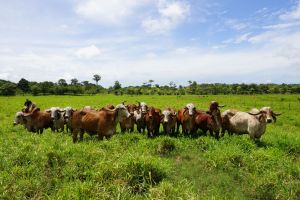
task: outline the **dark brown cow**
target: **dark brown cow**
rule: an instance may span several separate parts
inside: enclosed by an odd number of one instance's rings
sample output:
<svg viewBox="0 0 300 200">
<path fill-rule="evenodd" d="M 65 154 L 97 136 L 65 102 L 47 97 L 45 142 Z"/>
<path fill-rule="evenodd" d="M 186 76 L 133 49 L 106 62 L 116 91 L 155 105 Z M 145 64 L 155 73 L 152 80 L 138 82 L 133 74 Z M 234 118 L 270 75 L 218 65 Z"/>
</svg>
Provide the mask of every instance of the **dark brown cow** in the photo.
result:
<svg viewBox="0 0 300 200">
<path fill-rule="evenodd" d="M 215 110 L 220 110 L 218 109 L 226 106 L 224 105 L 219 105 L 219 103 L 215 101 L 212 101 L 209 106 L 209 111 L 207 111 L 211 113 Z"/>
<path fill-rule="evenodd" d="M 153 137 L 159 134 L 160 123 L 161 119 L 161 110 L 159 109 L 153 108 L 155 107 L 150 107 L 145 115 L 145 121 L 149 137 Z"/>
<path fill-rule="evenodd" d="M 41 112 L 39 108 L 34 108 L 34 110 L 30 113 L 25 113 L 24 112 L 23 117 L 26 121 L 26 125 L 27 130 L 34 132 L 36 132 L 42 134 L 44 129 L 51 128 L 53 131 L 53 122 L 51 118 L 51 114 L 47 112 L 42 111 Z"/>
<path fill-rule="evenodd" d="M 98 139 L 103 139 L 103 137 L 110 138 L 115 132 L 117 123 L 121 120 L 126 117 L 129 117 L 130 115 L 126 108 L 123 104 L 118 104 L 115 109 L 110 110 L 112 109 L 103 108 L 99 111 L 88 111 L 82 110 L 74 112 L 72 118 L 71 122 L 73 130 L 73 140 L 74 144 L 77 140 L 78 134 L 80 131 L 80 138 L 82 141 L 83 137 L 83 131 L 85 131 L 89 133 L 97 133 L 98 137 Z"/>
<path fill-rule="evenodd" d="M 162 112 L 161 119 L 161 123 L 162 123 L 165 134 L 170 135 L 174 135 L 175 133 L 177 118 L 177 113 L 173 110 L 175 109 L 168 108 Z"/>
<path fill-rule="evenodd" d="M 209 131 L 211 136 L 214 136 L 214 132 L 217 139 L 219 138 L 219 133 L 222 126 L 222 120 L 221 115 L 219 109 L 216 109 L 218 110 L 214 110 L 210 115 L 210 112 L 199 110 L 196 111 L 195 124 L 195 131 L 197 131 L 197 129 L 201 129 L 205 135 L 207 131 Z"/>
<path fill-rule="evenodd" d="M 22 112 L 27 113 L 28 113 L 32 112 L 35 107 L 36 109 L 36 104 L 29 100 L 30 99 L 25 99 L 27 100 L 24 102 L 24 109 L 23 107 Z"/>
<path fill-rule="evenodd" d="M 135 119 L 134 116 L 134 111 L 137 110 L 137 106 L 134 104 L 129 104 L 127 105 L 126 106 L 126 107 L 129 113 L 130 113 L 130 117 L 126 118 L 125 118 L 121 121 L 120 122 L 121 132 L 124 133 L 126 131 L 133 132 L 134 130 Z"/>
<path fill-rule="evenodd" d="M 189 103 L 182 109 L 178 111 L 177 120 L 177 133 L 179 133 L 179 129 L 181 124 L 182 126 L 182 130 L 183 134 L 190 134 L 194 131 L 195 127 L 195 119 L 196 109 L 194 105 L 195 104 Z"/>
</svg>

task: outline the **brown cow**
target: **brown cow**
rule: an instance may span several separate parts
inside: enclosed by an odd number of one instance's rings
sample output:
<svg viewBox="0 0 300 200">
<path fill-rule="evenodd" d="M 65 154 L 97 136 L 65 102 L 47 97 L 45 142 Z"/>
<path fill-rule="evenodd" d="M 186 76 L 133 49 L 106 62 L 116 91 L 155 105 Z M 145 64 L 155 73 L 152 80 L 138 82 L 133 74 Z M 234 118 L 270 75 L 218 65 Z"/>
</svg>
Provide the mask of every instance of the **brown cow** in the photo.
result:
<svg viewBox="0 0 300 200">
<path fill-rule="evenodd" d="M 182 130 L 183 134 L 191 134 L 194 130 L 195 126 L 195 119 L 196 109 L 194 105 L 195 104 L 189 103 L 182 109 L 178 111 L 177 120 L 177 133 L 179 133 L 179 129 L 181 124 L 182 126 Z"/>
<path fill-rule="evenodd" d="M 195 124 L 195 133 L 199 127 L 206 135 L 207 130 L 209 131 L 211 136 L 214 136 L 213 132 L 214 134 L 215 132 L 215 136 L 218 140 L 219 136 L 219 133 L 222 126 L 222 120 L 220 112 L 218 108 L 217 110 L 213 110 L 211 114 L 210 113 L 209 111 L 205 112 L 206 111 L 198 110 L 196 111 Z"/>
<path fill-rule="evenodd" d="M 117 124 L 119 121 L 126 117 L 129 117 L 130 115 L 126 108 L 123 104 L 118 104 L 115 109 L 110 110 L 112 109 L 103 108 L 99 111 L 98 112 L 94 111 L 88 111 L 82 110 L 74 112 L 72 118 L 71 122 L 73 130 L 73 140 L 74 144 L 77 140 L 78 131 L 79 133 L 80 131 L 80 138 L 82 141 L 83 137 L 83 131 L 85 131 L 89 133 L 97 133 L 98 137 L 98 139 L 103 139 L 103 137 L 110 138 L 115 132 Z"/>
<path fill-rule="evenodd" d="M 34 108 L 34 110 L 30 113 L 24 113 L 23 116 L 26 121 L 26 126 L 27 130 L 28 130 L 42 134 L 44 129 L 51 128 L 53 131 L 53 121 L 52 121 L 50 113 L 42 111 L 41 112 L 39 108 Z"/>
<path fill-rule="evenodd" d="M 173 136 L 175 133 L 175 131 L 177 119 L 177 113 L 173 110 L 175 109 L 168 108 L 162 112 L 161 119 L 161 123 L 162 123 L 165 134 L 170 135 L 172 134 Z"/>
<path fill-rule="evenodd" d="M 161 110 L 159 109 L 153 108 L 155 107 L 150 107 L 145 115 L 145 121 L 149 137 L 152 137 L 159 134 L 160 123 L 161 119 Z"/>
<path fill-rule="evenodd" d="M 129 113 L 130 113 L 130 117 L 126 118 L 124 118 L 124 119 L 120 121 L 121 132 L 124 133 L 126 131 L 133 132 L 134 130 L 135 119 L 134 116 L 134 112 L 137 108 L 138 107 L 134 104 L 129 104 L 127 105 L 126 106 L 126 107 Z"/>
</svg>

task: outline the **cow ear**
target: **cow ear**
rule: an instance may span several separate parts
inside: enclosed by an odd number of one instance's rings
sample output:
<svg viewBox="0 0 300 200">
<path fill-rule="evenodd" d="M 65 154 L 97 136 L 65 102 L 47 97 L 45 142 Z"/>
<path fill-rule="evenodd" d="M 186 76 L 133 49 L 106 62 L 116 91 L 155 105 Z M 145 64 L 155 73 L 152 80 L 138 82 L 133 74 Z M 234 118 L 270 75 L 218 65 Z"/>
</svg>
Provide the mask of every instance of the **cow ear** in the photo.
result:
<svg viewBox="0 0 300 200">
<path fill-rule="evenodd" d="M 264 116 L 264 114 L 259 115 L 259 118 L 258 118 L 260 122 L 263 120 Z"/>
</svg>

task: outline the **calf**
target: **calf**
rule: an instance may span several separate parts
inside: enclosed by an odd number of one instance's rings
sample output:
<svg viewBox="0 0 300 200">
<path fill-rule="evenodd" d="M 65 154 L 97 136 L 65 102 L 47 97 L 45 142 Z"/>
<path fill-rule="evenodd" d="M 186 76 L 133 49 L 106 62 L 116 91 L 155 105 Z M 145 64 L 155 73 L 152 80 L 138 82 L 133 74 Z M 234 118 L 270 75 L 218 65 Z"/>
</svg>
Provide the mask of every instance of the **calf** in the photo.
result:
<svg viewBox="0 0 300 200">
<path fill-rule="evenodd" d="M 194 130 L 195 126 L 195 119 L 196 109 L 194 105 L 195 104 L 189 103 L 182 109 L 178 111 L 177 122 L 177 133 L 179 133 L 179 129 L 181 124 L 182 126 L 182 130 L 183 134 L 191 134 Z"/>
<path fill-rule="evenodd" d="M 267 123 L 271 123 L 276 121 L 276 117 L 282 115 L 280 114 L 274 113 L 270 107 L 264 107 L 259 110 L 255 109 L 253 109 L 249 112 L 242 112 L 238 111 L 230 118 L 229 119 L 229 128 L 231 132 L 238 134 L 249 134 L 250 138 L 254 140 L 259 140 L 261 136 L 265 133 Z"/>
<path fill-rule="evenodd" d="M 145 115 L 145 121 L 149 137 L 152 137 L 159 134 L 159 130 L 161 118 L 161 110 L 159 109 L 153 108 L 155 107 L 150 107 Z"/>
<path fill-rule="evenodd" d="M 126 131 L 133 132 L 134 130 L 135 119 L 134 116 L 134 112 L 137 108 L 138 107 L 134 104 L 130 104 L 126 105 L 126 107 L 127 109 L 130 114 L 130 115 L 128 118 L 124 118 L 124 119 L 120 121 L 121 132 L 124 133 Z"/>
<path fill-rule="evenodd" d="M 40 110 L 39 108 L 34 108 L 34 110 L 30 113 L 24 113 L 23 116 L 26 121 L 26 127 L 32 131 L 35 132 L 42 134 L 44 129 L 51 128 L 53 131 L 53 121 L 52 121 L 50 113 L 41 111 Z"/>
<path fill-rule="evenodd" d="M 170 135 L 172 134 L 173 136 L 175 133 L 175 131 L 177 119 L 177 114 L 173 109 L 169 108 L 168 108 L 162 112 L 161 118 L 161 122 L 163 126 L 164 132 L 165 134 Z"/>
<path fill-rule="evenodd" d="M 97 133 L 98 137 L 98 139 L 103 139 L 103 137 L 110 138 L 115 132 L 117 123 L 124 118 L 129 117 L 130 115 L 126 108 L 123 104 L 118 104 L 115 109 L 111 109 L 103 108 L 101 110 L 97 112 L 93 111 L 88 111 L 84 110 L 76 111 L 73 114 L 71 122 L 72 122 L 73 134 L 73 142 L 75 143 L 76 142 L 78 137 L 78 133 L 80 132 L 80 138 L 82 141 L 83 137 L 83 131 L 87 131 L 89 133 Z"/>
<path fill-rule="evenodd" d="M 64 130 L 64 126 L 65 122 L 63 110 L 57 107 L 53 107 L 51 108 L 46 110 L 46 112 L 50 113 L 51 114 L 51 118 L 53 122 L 53 127 L 54 131 L 60 132 L 58 131 L 63 132 Z"/>
</svg>

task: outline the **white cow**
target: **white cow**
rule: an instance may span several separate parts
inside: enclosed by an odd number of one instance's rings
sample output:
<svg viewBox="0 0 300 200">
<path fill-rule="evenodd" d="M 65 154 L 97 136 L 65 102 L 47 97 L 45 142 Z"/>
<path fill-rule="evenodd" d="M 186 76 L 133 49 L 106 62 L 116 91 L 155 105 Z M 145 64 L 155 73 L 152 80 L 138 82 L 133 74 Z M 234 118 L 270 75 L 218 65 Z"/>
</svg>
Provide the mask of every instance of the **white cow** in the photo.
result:
<svg viewBox="0 0 300 200">
<path fill-rule="evenodd" d="M 259 140 L 261 136 L 265 133 L 266 127 L 267 124 L 276 121 L 276 116 L 278 116 L 282 114 L 277 114 L 269 107 L 264 107 L 259 110 L 255 108 L 248 112 L 235 111 L 234 113 L 233 112 L 229 112 L 227 113 L 233 114 L 230 118 L 229 116 L 229 128 L 228 126 L 229 131 L 238 134 L 249 134 L 250 138 L 254 140 L 257 139 Z"/>
<path fill-rule="evenodd" d="M 60 128 L 61 133 L 62 132 L 64 131 L 64 127 L 65 121 L 63 114 L 64 116 L 64 110 L 59 108 L 60 107 L 53 107 L 51 108 L 46 110 L 46 112 L 51 113 L 51 118 L 53 122 L 53 127 L 55 132 L 56 131 L 58 132 Z"/>
<path fill-rule="evenodd" d="M 66 106 L 63 110 L 64 112 L 63 116 L 64 118 L 64 122 L 66 125 L 66 129 L 68 133 L 70 129 L 70 132 L 72 132 L 71 122 L 71 118 L 74 111 L 76 111 L 76 110 L 69 106 L 67 107 Z"/>
</svg>

